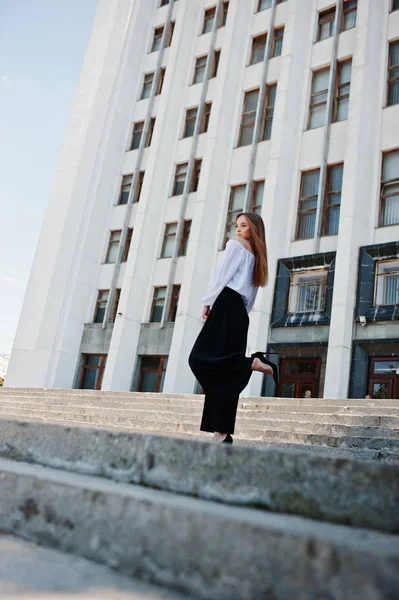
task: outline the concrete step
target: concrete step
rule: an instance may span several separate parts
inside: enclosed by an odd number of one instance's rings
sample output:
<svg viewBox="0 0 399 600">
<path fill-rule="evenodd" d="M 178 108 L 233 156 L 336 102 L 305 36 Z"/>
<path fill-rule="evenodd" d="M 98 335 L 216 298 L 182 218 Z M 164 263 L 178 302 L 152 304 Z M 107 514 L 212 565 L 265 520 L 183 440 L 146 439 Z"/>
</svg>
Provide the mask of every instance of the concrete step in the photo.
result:
<svg viewBox="0 0 399 600">
<path fill-rule="evenodd" d="M 83 410 L 76 412 L 65 410 L 59 412 L 54 410 L 33 408 L 29 409 L 6 409 L 0 408 L 0 414 L 7 416 L 28 417 L 50 420 L 56 419 L 71 422 L 77 421 L 97 425 L 107 425 L 127 427 L 137 430 L 175 432 L 182 431 L 188 433 L 197 433 L 199 428 L 199 419 L 194 417 L 168 416 L 156 414 L 149 418 L 144 418 L 134 413 L 128 414 L 118 411 L 99 412 L 91 410 L 90 412 Z M 368 427 L 311 423 L 304 421 L 291 422 L 262 419 L 245 419 L 238 422 L 235 435 L 240 438 L 263 440 L 279 434 L 309 434 L 338 437 L 344 436 L 364 438 L 388 438 L 396 441 L 399 449 L 399 430 L 379 427 Z"/>
<path fill-rule="evenodd" d="M 94 477 L 0 459 L 0 474 L 2 498 L 0 505 L 0 528 L 10 527 L 17 534 L 110 566 L 116 570 L 195 597 L 216 600 L 246 600 L 253 598 L 289 599 L 328 598 L 364 600 L 367 590 L 376 590 L 375 598 L 394 598 L 399 588 L 399 548 L 397 536 L 359 528 L 319 522 L 301 517 L 271 513 L 242 507 L 235 507 Z M 218 447 L 227 456 L 235 450 Z"/>
<path fill-rule="evenodd" d="M 37 544 L 8 535 L 2 535 L 0 539 L 0 596 L 2 600 L 70 600 L 183 600 L 187 597 L 133 579 L 115 572 L 106 566 L 50 548 L 37 546 Z"/>
<path fill-rule="evenodd" d="M 36 408 L 42 410 L 49 408 L 53 410 L 73 412 L 77 414 L 85 413 L 99 414 L 116 413 L 128 416 L 135 414 L 143 416 L 163 415 L 168 418 L 177 416 L 185 417 L 195 415 L 200 418 L 202 411 L 202 403 L 197 406 L 193 406 L 182 403 L 178 405 L 159 405 L 153 404 L 104 402 L 100 404 L 90 401 L 90 403 L 78 403 L 74 400 L 68 402 L 56 400 L 37 401 L 33 399 L 26 401 L 22 398 L 3 400 L 0 404 L 0 409 L 7 410 Z M 238 415 L 239 419 L 262 418 L 277 420 L 297 421 L 299 420 L 318 423 L 369 426 L 377 426 L 399 428 L 399 416 L 372 415 L 361 413 L 336 412 L 332 413 L 297 410 L 272 411 L 263 409 L 253 410 L 245 406 L 238 409 Z"/>
<path fill-rule="evenodd" d="M 303 452 L 290 452 L 241 446 L 227 447 L 223 445 L 146 435 L 108 431 L 30 422 L 19 422 L 0 419 L 0 457 L 29 462 L 85 474 L 98 475 L 118 481 L 129 482 L 231 504 L 252 505 L 277 512 L 289 513 L 316 519 L 365 527 L 399 534 L 399 464 L 390 465 L 347 459 L 332 459 L 310 455 Z"/>
</svg>

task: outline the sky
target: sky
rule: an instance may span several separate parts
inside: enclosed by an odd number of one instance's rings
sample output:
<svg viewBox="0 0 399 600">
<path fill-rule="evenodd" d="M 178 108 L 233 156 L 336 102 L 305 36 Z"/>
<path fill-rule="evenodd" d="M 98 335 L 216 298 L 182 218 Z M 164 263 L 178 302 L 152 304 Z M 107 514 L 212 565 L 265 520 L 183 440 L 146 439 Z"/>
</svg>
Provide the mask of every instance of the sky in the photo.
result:
<svg viewBox="0 0 399 600">
<path fill-rule="evenodd" d="M 78 82 L 98 0 L 0 0 L 0 250 L 0 353 L 10 353 L 34 255 L 50 193 Z"/>
</svg>

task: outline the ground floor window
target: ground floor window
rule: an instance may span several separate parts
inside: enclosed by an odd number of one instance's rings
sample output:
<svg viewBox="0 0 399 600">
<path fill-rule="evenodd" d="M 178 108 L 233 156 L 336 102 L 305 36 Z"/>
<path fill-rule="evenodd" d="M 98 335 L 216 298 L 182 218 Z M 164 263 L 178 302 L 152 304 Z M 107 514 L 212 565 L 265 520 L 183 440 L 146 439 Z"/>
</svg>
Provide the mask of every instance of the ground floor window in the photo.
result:
<svg viewBox="0 0 399 600">
<path fill-rule="evenodd" d="M 399 355 L 391 358 L 389 357 L 376 357 L 370 359 L 369 379 L 368 388 L 368 394 L 371 398 L 378 399 L 399 399 Z"/>
<path fill-rule="evenodd" d="M 164 379 L 166 371 L 168 358 L 167 356 L 140 356 L 140 369 L 137 387 L 137 391 L 148 392 L 161 392 L 163 388 Z"/>
<path fill-rule="evenodd" d="M 83 354 L 81 372 L 79 382 L 78 389 L 87 389 L 100 390 L 107 357 L 107 354 Z"/>
</svg>

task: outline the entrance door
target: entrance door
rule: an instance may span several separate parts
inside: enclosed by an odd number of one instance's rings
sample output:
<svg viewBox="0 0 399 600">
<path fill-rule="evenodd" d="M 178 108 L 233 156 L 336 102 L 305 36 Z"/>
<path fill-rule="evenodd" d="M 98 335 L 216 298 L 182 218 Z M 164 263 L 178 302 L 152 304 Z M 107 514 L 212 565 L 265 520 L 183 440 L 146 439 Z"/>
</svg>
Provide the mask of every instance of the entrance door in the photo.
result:
<svg viewBox="0 0 399 600">
<path fill-rule="evenodd" d="M 300 358 L 289 358 L 281 360 L 280 379 L 278 394 L 280 397 L 303 398 L 307 391 L 310 397 L 318 397 L 319 378 L 320 370 L 320 358 Z"/>
<path fill-rule="evenodd" d="M 399 399 L 399 356 L 389 358 L 385 357 L 371 358 L 370 363 L 368 393 L 372 398 L 379 399 Z"/>
</svg>

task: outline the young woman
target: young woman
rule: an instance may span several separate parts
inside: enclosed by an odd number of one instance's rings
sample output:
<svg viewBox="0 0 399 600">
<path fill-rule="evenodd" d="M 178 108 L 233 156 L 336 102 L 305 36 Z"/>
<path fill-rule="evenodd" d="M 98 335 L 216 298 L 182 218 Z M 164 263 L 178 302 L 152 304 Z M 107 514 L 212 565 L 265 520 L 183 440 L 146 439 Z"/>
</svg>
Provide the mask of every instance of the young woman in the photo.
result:
<svg viewBox="0 0 399 600">
<path fill-rule="evenodd" d="M 251 357 L 245 357 L 249 319 L 248 315 L 254 304 L 258 288 L 266 285 L 268 277 L 267 252 L 263 219 L 255 213 L 240 213 L 236 221 L 236 236 L 228 241 L 206 296 L 201 299 L 205 305 L 201 316 L 205 323 L 189 356 L 189 364 L 194 374 L 205 392 L 205 401 L 200 430 L 214 433 L 214 441 L 232 444 L 239 395 L 249 382 L 253 370 L 272 375 L 278 384 L 278 371 L 276 365 L 268 361 L 262 352 L 253 353 Z"/>
</svg>

